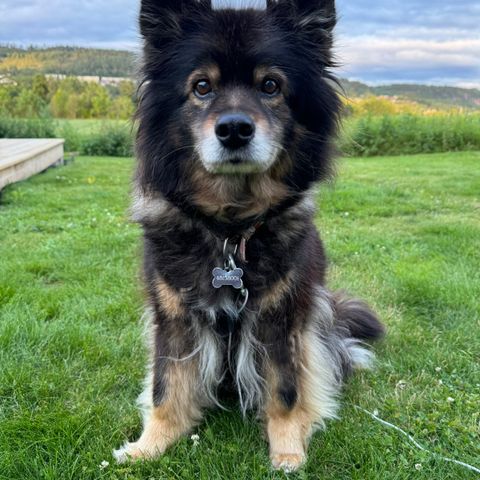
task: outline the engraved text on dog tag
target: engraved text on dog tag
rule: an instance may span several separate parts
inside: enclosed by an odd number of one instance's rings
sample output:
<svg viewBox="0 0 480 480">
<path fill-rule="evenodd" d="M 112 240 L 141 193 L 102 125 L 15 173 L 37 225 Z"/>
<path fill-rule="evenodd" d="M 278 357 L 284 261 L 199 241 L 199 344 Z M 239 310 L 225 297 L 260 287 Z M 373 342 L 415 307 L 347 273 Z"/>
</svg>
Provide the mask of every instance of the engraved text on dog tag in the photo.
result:
<svg viewBox="0 0 480 480">
<path fill-rule="evenodd" d="M 243 283 L 242 279 L 243 275 L 243 270 L 239 268 L 236 268 L 230 271 L 219 268 L 215 268 L 212 272 L 213 276 L 213 282 L 212 280 L 213 287 L 217 289 L 226 286 L 231 286 L 236 289 L 240 289 L 243 287 Z"/>
</svg>

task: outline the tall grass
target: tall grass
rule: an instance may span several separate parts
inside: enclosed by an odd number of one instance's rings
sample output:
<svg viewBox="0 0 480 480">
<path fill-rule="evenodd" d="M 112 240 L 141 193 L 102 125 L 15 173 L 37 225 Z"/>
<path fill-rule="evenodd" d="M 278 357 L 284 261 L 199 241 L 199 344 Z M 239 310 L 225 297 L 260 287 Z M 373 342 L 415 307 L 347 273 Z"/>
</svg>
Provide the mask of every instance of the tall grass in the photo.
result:
<svg viewBox="0 0 480 480">
<path fill-rule="evenodd" d="M 398 155 L 457 151 L 480 150 L 480 113 L 464 114 L 436 115 L 416 115 L 354 116 L 345 120 L 343 132 L 339 141 L 341 150 L 344 154 L 352 156 L 375 156 Z M 75 151 L 85 155 L 112 156 L 130 156 L 133 152 L 133 132 L 131 126 L 123 122 L 104 122 L 92 123 L 88 129 L 81 128 L 74 122 L 56 122 L 50 119 L 40 120 L 0 119 L 0 138 L 48 138 L 57 136 L 66 139 L 66 151 Z"/>
<path fill-rule="evenodd" d="M 0 117 L 0 138 L 54 138 L 56 135 L 54 122 L 50 119 L 22 119 L 4 118 Z"/>
<path fill-rule="evenodd" d="M 65 139 L 65 150 L 69 152 L 78 152 L 84 155 L 92 155 L 120 157 L 131 156 L 133 152 L 133 138 L 134 134 L 131 127 L 124 122 L 105 122 L 97 121 L 98 125 L 94 126 L 89 130 L 81 129 L 74 123 L 66 122 L 59 123 L 51 119 L 28 119 L 0 118 L 0 138 L 53 138 L 57 137 Z"/>
<path fill-rule="evenodd" d="M 124 157 L 133 155 L 133 138 L 134 134 L 131 127 L 124 123 L 114 123 L 110 122 L 106 123 L 99 123 L 98 128 L 92 128 L 89 130 L 78 129 L 74 123 L 64 122 L 57 130 L 59 136 L 65 139 L 65 147 L 67 151 L 76 151 L 84 155 Z"/>
<path fill-rule="evenodd" d="M 356 118 L 352 118 L 346 121 L 344 133 L 340 141 L 342 151 L 346 154 L 354 156 L 369 156 L 392 155 L 476 150 L 480 149 L 480 114 L 424 116 L 415 115 L 379 116 L 367 116 Z"/>
</svg>

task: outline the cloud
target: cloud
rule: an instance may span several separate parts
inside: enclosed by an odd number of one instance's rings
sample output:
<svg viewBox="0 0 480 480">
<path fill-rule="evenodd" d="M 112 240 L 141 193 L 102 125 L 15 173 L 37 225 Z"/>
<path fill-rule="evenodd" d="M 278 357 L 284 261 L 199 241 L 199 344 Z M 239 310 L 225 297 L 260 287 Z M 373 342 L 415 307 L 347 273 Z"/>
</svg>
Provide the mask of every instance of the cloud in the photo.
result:
<svg viewBox="0 0 480 480">
<path fill-rule="evenodd" d="M 212 5 L 214 9 L 225 8 L 233 8 L 240 9 L 249 8 L 262 9 L 262 10 L 266 8 L 266 0 L 212 0 Z"/>
<path fill-rule="evenodd" d="M 382 38 L 367 36 L 359 36 L 354 39 L 344 38 L 341 50 L 338 55 L 343 66 L 341 70 L 344 76 L 378 83 L 396 81 L 410 81 L 414 80 L 424 82 L 454 84 L 462 81 L 471 82 L 480 79 L 480 65 L 479 61 L 480 39 L 476 40 L 465 39 L 442 41 L 402 38 Z"/>
<path fill-rule="evenodd" d="M 478 33 L 478 26 L 480 19 L 480 3 L 476 0 L 462 0 L 455 2 L 448 0 L 437 0 L 433 2 L 425 0 L 389 0 L 388 2 L 380 0 L 337 0 L 337 7 L 340 17 L 340 27 L 345 29 L 352 36 L 371 33 L 394 35 L 397 29 L 406 27 L 415 32 L 417 28 L 438 29 L 447 29 L 453 27 L 460 29 Z"/>
<path fill-rule="evenodd" d="M 130 42 L 136 38 L 136 19 L 138 4 L 135 0 L 100 0 L 80 2 L 52 0 L 47 3 L 41 0 L 3 0 L 0 6 L 0 42 L 7 43 L 36 44 L 77 44 L 89 42 Z"/>
<path fill-rule="evenodd" d="M 480 2 L 476 0 L 434 0 L 336 0 L 339 14 L 337 54 L 344 66 L 340 71 L 345 76 L 374 83 L 415 81 L 419 82 L 473 85 L 480 84 Z M 79 3 L 68 0 L 0 0 L 0 42 L 27 45 L 79 45 L 115 48 L 137 49 L 139 45 L 136 20 L 140 0 L 87 0 Z M 265 0 L 214 0 L 214 4 L 259 5 Z"/>
<path fill-rule="evenodd" d="M 418 0 L 337 0 L 339 16 L 337 48 L 336 52 L 342 66 L 340 73 L 347 77 L 372 83 L 409 82 L 474 86 L 480 83 L 480 3 L 476 0 L 462 0 L 456 3 L 449 0 L 437 0 L 433 2 Z"/>
</svg>

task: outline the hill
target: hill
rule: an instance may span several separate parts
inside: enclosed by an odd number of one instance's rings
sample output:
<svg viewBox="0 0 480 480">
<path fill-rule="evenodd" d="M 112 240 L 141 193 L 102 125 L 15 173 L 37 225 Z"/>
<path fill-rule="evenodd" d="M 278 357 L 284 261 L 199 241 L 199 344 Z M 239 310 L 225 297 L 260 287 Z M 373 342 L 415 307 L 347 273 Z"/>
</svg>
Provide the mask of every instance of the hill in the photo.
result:
<svg viewBox="0 0 480 480">
<path fill-rule="evenodd" d="M 98 76 L 121 77 L 131 77 L 134 73 L 134 53 L 127 51 L 69 47 L 62 47 L 40 48 L 31 47 L 26 49 L 7 46 L 0 46 L 0 74 L 16 75 L 49 74 L 58 74 L 76 76 Z"/>
<path fill-rule="evenodd" d="M 134 65 L 135 55 L 128 51 L 96 49 L 90 48 L 64 47 L 39 48 L 35 47 L 23 48 L 0 45 L 0 75 L 8 75 L 57 74 L 77 76 L 132 77 L 135 71 Z M 441 108 L 460 107 L 470 109 L 480 109 L 480 90 L 451 87 L 422 85 L 416 84 L 398 84 L 378 86 L 370 86 L 357 81 L 341 80 L 348 98 L 361 97 L 370 95 L 394 97 L 410 100 L 430 107 Z"/>
<path fill-rule="evenodd" d="M 480 90 L 476 89 L 467 89 L 455 87 L 425 85 L 419 84 L 398 84 L 374 86 L 370 86 L 356 81 L 342 80 L 341 83 L 348 97 L 363 97 L 368 95 L 394 97 L 410 100 L 427 106 L 439 108 L 445 108 L 460 107 L 470 109 L 480 109 Z"/>
</svg>

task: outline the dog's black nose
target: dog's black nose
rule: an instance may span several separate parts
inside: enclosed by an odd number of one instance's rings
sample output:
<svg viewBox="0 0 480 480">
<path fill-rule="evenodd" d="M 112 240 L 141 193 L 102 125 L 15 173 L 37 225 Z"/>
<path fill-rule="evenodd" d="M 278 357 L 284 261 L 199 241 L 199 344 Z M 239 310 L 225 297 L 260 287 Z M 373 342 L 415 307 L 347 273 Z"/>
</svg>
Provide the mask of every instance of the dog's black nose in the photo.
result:
<svg viewBox="0 0 480 480">
<path fill-rule="evenodd" d="M 248 144 L 254 136 L 255 132 L 255 125 L 252 119 L 248 115 L 241 113 L 229 113 L 221 116 L 218 120 L 215 129 L 216 136 L 225 147 L 231 149 L 238 149 Z"/>
</svg>

